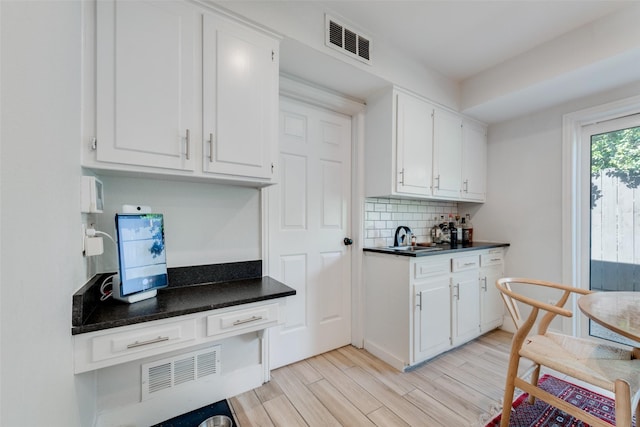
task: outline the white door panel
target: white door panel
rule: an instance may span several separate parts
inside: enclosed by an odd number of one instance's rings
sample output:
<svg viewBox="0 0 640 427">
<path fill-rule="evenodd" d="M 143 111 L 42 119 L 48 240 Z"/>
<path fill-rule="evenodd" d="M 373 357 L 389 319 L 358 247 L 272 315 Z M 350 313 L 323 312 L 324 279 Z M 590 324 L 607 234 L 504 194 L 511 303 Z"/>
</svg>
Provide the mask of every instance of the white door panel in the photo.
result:
<svg viewBox="0 0 640 427">
<path fill-rule="evenodd" d="M 348 344 L 351 338 L 351 310 L 350 254 L 342 239 L 350 234 L 351 142 L 351 121 L 348 117 L 281 97 L 280 128 L 280 184 L 268 189 L 269 209 L 269 275 L 296 289 L 297 294 L 286 300 L 286 324 L 271 331 L 270 359 L 271 367 L 276 368 Z"/>
</svg>

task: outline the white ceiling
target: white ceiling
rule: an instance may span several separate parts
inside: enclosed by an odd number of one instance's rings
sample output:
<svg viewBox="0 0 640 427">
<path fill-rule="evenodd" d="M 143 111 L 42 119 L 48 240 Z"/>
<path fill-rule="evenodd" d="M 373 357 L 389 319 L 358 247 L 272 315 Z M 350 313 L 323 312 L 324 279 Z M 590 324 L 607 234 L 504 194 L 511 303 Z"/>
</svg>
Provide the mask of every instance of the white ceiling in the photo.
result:
<svg viewBox="0 0 640 427">
<path fill-rule="evenodd" d="M 640 82 L 640 0 L 289 0 L 215 0 L 224 7 L 273 29 L 282 35 L 280 66 L 282 72 L 361 100 L 366 100 L 372 93 L 392 83 L 412 90 L 430 99 L 487 123 L 496 123 L 576 99 Z M 325 32 L 322 16 L 326 12 L 349 28 L 371 38 L 372 67 L 330 51 L 318 35 Z"/>
<path fill-rule="evenodd" d="M 631 2 L 592 0 L 569 1 L 561 0 L 539 1 L 491 1 L 483 0 L 467 1 L 445 0 L 420 1 L 329 1 L 321 2 L 326 8 L 334 11 L 373 39 L 374 43 L 383 41 L 419 61 L 426 66 L 456 81 L 462 81 L 606 15 L 616 11 Z"/>
</svg>

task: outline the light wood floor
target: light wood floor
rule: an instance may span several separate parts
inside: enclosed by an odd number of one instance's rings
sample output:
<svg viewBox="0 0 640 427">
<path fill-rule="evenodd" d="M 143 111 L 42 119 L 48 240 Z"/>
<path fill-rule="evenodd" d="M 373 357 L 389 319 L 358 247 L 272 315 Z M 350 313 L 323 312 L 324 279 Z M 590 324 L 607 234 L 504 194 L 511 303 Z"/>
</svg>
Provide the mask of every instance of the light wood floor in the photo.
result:
<svg viewBox="0 0 640 427">
<path fill-rule="evenodd" d="M 363 350 L 348 346 L 272 371 L 272 380 L 263 386 L 230 399 L 231 406 L 241 427 L 266 426 L 445 426 L 476 426 L 481 416 L 499 403 L 502 396 L 512 334 L 496 330 L 430 361 L 410 372 L 401 373 Z"/>
</svg>

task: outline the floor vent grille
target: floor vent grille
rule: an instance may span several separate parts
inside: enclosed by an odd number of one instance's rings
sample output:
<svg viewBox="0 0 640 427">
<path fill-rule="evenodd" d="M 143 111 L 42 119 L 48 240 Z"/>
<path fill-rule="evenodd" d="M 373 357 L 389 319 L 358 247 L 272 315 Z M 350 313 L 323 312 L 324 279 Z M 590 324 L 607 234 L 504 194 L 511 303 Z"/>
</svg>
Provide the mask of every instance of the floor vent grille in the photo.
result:
<svg viewBox="0 0 640 427">
<path fill-rule="evenodd" d="M 353 58 L 355 58 L 367 64 L 371 64 L 371 59 L 370 55 L 371 47 L 371 40 L 368 36 L 361 34 L 354 30 L 347 27 L 337 20 L 325 14 L 325 43 L 327 46 L 337 50 Z"/>
<path fill-rule="evenodd" d="M 143 401 L 181 385 L 186 384 L 216 375 L 220 375 L 220 344 L 212 347 L 186 354 L 179 355 L 172 358 L 157 361 L 142 365 L 142 401 Z"/>
</svg>

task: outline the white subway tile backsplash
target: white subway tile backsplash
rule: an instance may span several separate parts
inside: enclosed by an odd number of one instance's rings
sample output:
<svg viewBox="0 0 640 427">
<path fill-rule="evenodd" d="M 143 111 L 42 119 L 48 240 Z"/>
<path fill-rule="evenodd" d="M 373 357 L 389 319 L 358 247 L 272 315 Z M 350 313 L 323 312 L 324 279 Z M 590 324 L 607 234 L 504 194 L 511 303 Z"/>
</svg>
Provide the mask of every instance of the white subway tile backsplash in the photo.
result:
<svg viewBox="0 0 640 427">
<path fill-rule="evenodd" d="M 457 202 L 430 201 L 402 199 L 368 198 L 365 201 L 365 219 L 364 223 L 365 233 L 364 246 L 389 246 L 393 244 L 393 238 L 397 227 L 403 225 L 410 227 L 418 242 L 425 241 L 429 235 L 431 227 L 441 222 L 441 215 L 447 220 L 450 213 L 455 216 L 458 211 Z"/>
</svg>

